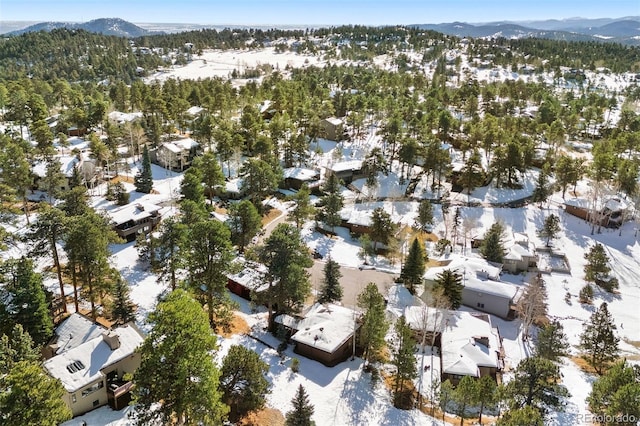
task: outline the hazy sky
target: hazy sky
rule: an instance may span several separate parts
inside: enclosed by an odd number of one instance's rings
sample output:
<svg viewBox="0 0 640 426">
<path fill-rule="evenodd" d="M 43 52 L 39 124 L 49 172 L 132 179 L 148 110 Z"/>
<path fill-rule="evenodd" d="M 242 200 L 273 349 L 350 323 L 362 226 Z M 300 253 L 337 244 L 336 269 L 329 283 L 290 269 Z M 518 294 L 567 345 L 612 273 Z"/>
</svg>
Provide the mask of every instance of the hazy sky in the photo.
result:
<svg viewBox="0 0 640 426">
<path fill-rule="evenodd" d="M 177 1 L 159 0 L 0 0 L 0 21 L 59 21 L 82 22 L 98 18 L 116 17 L 135 22 L 266 25 L 273 24 L 308 24 L 312 25 L 361 24 L 375 25 L 396 24 L 435 23 L 458 21 L 473 22 L 485 22 L 503 20 L 561 19 L 574 17 L 597 18 L 614 18 L 632 15 L 640 15 L 640 0 L 323 0 L 181 0 Z"/>
</svg>

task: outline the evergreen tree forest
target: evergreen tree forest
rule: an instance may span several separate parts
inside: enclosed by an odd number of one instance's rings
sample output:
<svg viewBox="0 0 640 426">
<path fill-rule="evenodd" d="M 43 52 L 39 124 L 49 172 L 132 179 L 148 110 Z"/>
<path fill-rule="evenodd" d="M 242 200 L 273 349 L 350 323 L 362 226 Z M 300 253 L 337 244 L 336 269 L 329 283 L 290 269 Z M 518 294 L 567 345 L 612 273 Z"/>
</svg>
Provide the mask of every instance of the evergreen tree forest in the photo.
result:
<svg viewBox="0 0 640 426">
<path fill-rule="evenodd" d="M 585 403 L 594 414 L 639 416 L 638 370 L 621 357 L 621 345 L 635 347 L 608 308 L 626 301 L 628 285 L 618 273 L 626 268 L 606 243 L 627 232 L 631 215 L 605 210 L 610 199 L 638 207 L 640 158 L 640 47 L 608 43 L 538 39 L 459 38 L 411 26 L 343 26 L 297 29 L 224 28 L 151 35 L 131 39 L 66 29 L 2 36 L 0 48 L 0 424 L 59 424 L 71 418 L 63 384 L 46 372 L 41 355 L 60 321 L 73 312 L 117 326 L 145 323 L 146 337 L 137 351 L 142 363 L 134 375 L 132 422 L 217 425 L 240 421 L 270 405 L 268 395 L 281 385 L 278 368 L 291 360 L 289 320 L 299 322 L 312 302 L 354 307 L 354 345 L 361 367 L 375 389 L 382 372 L 393 371 L 374 393 L 388 392 L 395 407 L 413 410 L 414 381 L 426 377 L 416 349 L 416 327 L 395 304 L 400 304 L 364 275 L 387 272 L 418 305 L 428 267 L 448 264 L 450 254 L 479 258 L 505 265 L 516 232 L 522 232 L 551 255 L 578 240 L 586 253 L 564 284 L 573 315 L 584 317 L 584 331 L 572 348 L 550 292 L 556 294 L 559 279 L 510 277 L 499 284 L 518 284 L 520 301 L 509 303 L 519 317 L 501 328 L 518 323 L 522 333 L 507 329 L 503 336 L 521 338 L 526 349 L 507 377 L 499 373 L 439 383 L 445 372 L 433 373 L 430 405 L 464 418 L 494 416 L 498 425 L 540 425 L 567 405 L 569 395 L 559 364 L 578 348 L 594 385 Z M 277 53 L 307 55 L 304 66 L 238 63 L 227 77 L 177 78 L 170 73 L 184 65 L 202 63 L 211 49 L 241 53 L 272 49 Z M 116 208 L 133 206 L 141 217 L 149 200 L 159 203 L 161 223 L 142 227 L 127 244 L 115 234 L 132 225 L 111 221 Z M 299 387 L 283 420 L 288 425 L 312 425 L 318 418 L 315 383 Z M 433 285 L 454 311 L 461 307 L 467 270 L 445 268 Z M 199 145 L 178 161 L 181 171 L 164 169 L 159 153 L 169 144 L 189 137 Z M 582 221 L 571 222 L 556 204 L 580 195 L 599 208 Z M 245 266 L 256 266 L 256 282 L 246 302 L 229 293 L 230 277 L 245 273 Z M 524 206 L 535 226 L 518 228 L 509 214 L 504 222 L 500 210 Z M 346 246 L 352 259 L 358 254 L 361 278 L 352 280 L 343 263 L 357 261 L 332 255 Z M 481 198 L 486 193 L 530 191 L 510 204 Z M 289 184 L 292 169 L 312 170 L 316 177 L 295 187 Z M 431 329 L 431 350 L 442 355 L 441 333 Z M 328 140 L 327 119 L 341 119 L 335 140 Z M 277 356 L 258 348 L 274 339 L 282 339 Z M 147 306 L 139 300 L 153 284 L 158 298 Z M 243 325 L 240 305 L 260 322 Z M 298 386 L 309 363 L 287 378 Z M 614 233 L 604 228 L 619 217 L 622 228 Z M 400 256 L 399 243 L 410 236 L 408 251 Z M 603 84 L 610 77 L 619 84 L 615 90 Z M 478 211 L 493 208 L 491 221 Z M 467 241 L 482 242 L 467 251 Z M 589 227 L 593 238 L 578 234 Z M 338 168 L 352 162 L 353 171 Z"/>
</svg>

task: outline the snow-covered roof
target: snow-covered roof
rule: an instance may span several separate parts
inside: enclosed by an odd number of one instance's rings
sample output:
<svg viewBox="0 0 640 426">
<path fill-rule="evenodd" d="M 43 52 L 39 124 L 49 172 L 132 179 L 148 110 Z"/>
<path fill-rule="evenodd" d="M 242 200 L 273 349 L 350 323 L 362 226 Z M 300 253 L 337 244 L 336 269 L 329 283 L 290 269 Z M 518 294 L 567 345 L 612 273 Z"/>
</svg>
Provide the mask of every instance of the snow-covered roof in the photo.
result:
<svg viewBox="0 0 640 426">
<path fill-rule="evenodd" d="M 138 118 L 142 117 L 143 114 L 140 112 L 129 113 L 125 113 L 118 111 L 114 111 L 108 114 L 109 119 L 118 123 L 132 122 Z"/>
<path fill-rule="evenodd" d="M 344 122 L 340 119 L 335 117 L 330 117 L 325 119 L 327 122 L 335 126 L 338 126 L 342 124 Z"/>
<path fill-rule="evenodd" d="M 119 225 L 127 222 L 131 220 L 139 221 L 156 213 L 162 208 L 154 204 L 138 201 L 106 212 L 114 225 Z"/>
<path fill-rule="evenodd" d="M 362 226 L 370 226 L 372 222 L 371 218 L 374 210 L 381 207 L 385 212 L 389 214 L 392 222 L 398 224 L 400 223 L 409 225 L 413 224 L 416 213 L 417 214 L 418 202 L 397 201 L 399 202 L 385 201 L 380 202 L 364 203 L 348 205 L 339 212 L 341 218 L 350 224 Z"/>
<path fill-rule="evenodd" d="M 521 242 L 516 242 L 510 245 L 505 256 L 505 259 L 521 260 L 525 257 L 535 257 L 534 251 L 527 244 L 526 246 Z"/>
<path fill-rule="evenodd" d="M 80 160 L 74 155 L 64 155 L 55 157 L 60 161 L 61 165 L 60 170 L 67 178 L 72 176 L 74 167 L 78 164 Z M 32 170 L 35 175 L 42 178 L 46 176 L 47 166 L 48 162 L 43 160 L 38 162 L 33 166 Z"/>
<path fill-rule="evenodd" d="M 56 342 L 58 348 L 55 353 L 58 354 L 75 348 L 94 338 L 99 337 L 106 331 L 106 328 L 77 313 L 73 313 L 66 319 L 58 325 L 54 332 L 57 337 Z"/>
<path fill-rule="evenodd" d="M 468 256 L 461 256 L 452 254 L 447 258 L 451 261 L 445 266 L 432 267 L 426 270 L 424 277 L 427 280 L 435 280 L 437 276 L 445 270 L 451 270 L 467 276 L 465 277 L 476 276 L 480 276 L 494 279 L 498 279 L 501 271 L 501 268 L 492 264 L 481 258 Z"/>
<path fill-rule="evenodd" d="M 246 288 L 256 292 L 265 291 L 269 285 L 265 278 L 267 270 L 266 266 L 262 264 L 252 262 L 248 262 L 240 272 L 228 276 L 229 279 L 241 285 Z"/>
<path fill-rule="evenodd" d="M 163 142 L 162 147 L 176 154 L 186 151 L 190 150 L 191 148 L 199 146 L 198 142 L 190 138 L 186 138 L 164 143 Z"/>
<path fill-rule="evenodd" d="M 564 204 L 568 206 L 584 208 L 589 208 L 590 202 L 589 200 L 582 198 L 569 198 L 571 199 L 566 199 L 564 200 Z"/>
<path fill-rule="evenodd" d="M 335 172 L 345 171 L 352 170 L 359 170 L 362 168 L 363 160 L 350 160 L 338 162 L 328 166 L 327 168 Z"/>
<path fill-rule="evenodd" d="M 162 146 L 163 148 L 176 154 L 180 153 L 183 150 L 175 144 L 171 142 L 169 142 L 162 144 Z"/>
<path fill-rule="evenodd" d="M 330 304 L 325 305 L 316 303 L 308 312 L 303 320 L 299 321 L 298 326 L 298 331 L 290 338 L 296 342 L 308 345 L 328 353 L 332 353 L 336 350 L 347 340 L 353 335 L 355 322 L 356 311 L 341 306 Z"/>
<path fill-rule="evenodd" d="M 466 375 L 479 377 L 479 367 L 498 367 L 498 359 L 497 354 L 500 350 L 498 329 L 492 327 L 489 315 L 459 311 L 448 311 L 441 337 L 441 354 L 443 373 L 449 374 Z"/>
<path fill-rule="evenodd" d="M 94 382 L 100 378 L 102 369 L 119 361 L 126 357 L 130 356 L 143 341 L 143 337 L 136 327 L 132 325 L 127 325 L 111 331 L 110 335 L 116 335 L 120 346 L 113 350 L 105 340 L 104 333 L 70 350 L 64 352 L 44 362 L 44 366 L 52 377 L 60 379 L 65 389 L 69 392 L 74 392 Z"/>
<path fill-rule="evenodd" d="M 192 116 L 195 116 L 204 110 L 204 108 L 197 106 L 193 106 L 186 110 L 187 114 L 188 114 Z"/>
<path fill-rule="evenodd" d="M 243 183 L 243 178 L 236 178 L 225 182 L 225 191 L 228 193 L 235 193 L 240 194 Z"/>
<path fill-rule="evenodd" d="M 319 172 L 311 169 L 302 168 L 296 167 L 288 168 L 283 170 L 283 175 L 285 179 L 288 178 L 296 179 L 302 181 L 317 179 L 319 178 Z"/>
</svg>

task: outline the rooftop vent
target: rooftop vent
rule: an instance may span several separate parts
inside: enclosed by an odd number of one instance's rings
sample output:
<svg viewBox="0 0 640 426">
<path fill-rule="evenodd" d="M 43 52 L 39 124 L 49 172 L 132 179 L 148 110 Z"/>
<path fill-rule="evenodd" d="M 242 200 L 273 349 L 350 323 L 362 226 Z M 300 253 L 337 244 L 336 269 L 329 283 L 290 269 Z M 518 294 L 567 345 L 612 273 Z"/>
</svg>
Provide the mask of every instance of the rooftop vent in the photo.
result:
<svg viewBox="0 0 640 426">
<path fill-rule="evenodd" d="M 84 364 L 80 361 L 74 361 L 74 362 L 68 365 L 67 365 L 66 369 L 71 373 L 74 373 L 84 369 L 85 368 Z"/>
<path fill-rule="evenodd" d="M 119 336 L 115 333 L 111 331 L 102 334 L 103 339 L 107 344 L 110 348 L 111 350 L 115 350 L 119 348 L 120 347 L 120 343 Z"/>
</svg>

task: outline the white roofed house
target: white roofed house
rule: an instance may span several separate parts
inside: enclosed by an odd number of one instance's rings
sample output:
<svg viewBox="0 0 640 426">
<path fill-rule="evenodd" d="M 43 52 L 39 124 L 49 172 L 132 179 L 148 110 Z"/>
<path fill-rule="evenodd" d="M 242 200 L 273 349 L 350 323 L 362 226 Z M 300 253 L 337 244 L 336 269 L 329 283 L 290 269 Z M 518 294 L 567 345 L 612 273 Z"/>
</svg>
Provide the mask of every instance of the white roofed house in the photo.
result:
<svg viewBox="0 0 640 426">
<path fill-rule="evenodd" d="M 132 382 L 125 380 L 125 374 L 133 374 L 140 364 L 140 355 L 134 351 L 145 340 L 142 334 L 133 323 L 111 330 L 101 330 L 99 334 L 94 336 L 96 330 L 87 336 L 74 336 L 69 340 L 80 344 L 76 346 L 67 344 L 66 348 L 59 347 L 57 354 L 44 362 L 44 367 L 51 376 L 60 380 L 66 392 L 63 398 L 75 417 L 99 407 L 108 404 L 113 408 L 119 410 L 129 404 Z"/>
<path fill-rule="evenodd" d="M 161 221 L 160 206 L 149 203 L 141 202 L 135 202 L 106 212 L 114 229 L 118 236 L 128 241 L 134 241 L 137 234 L 141 232 L 145 234 L 151 233 Z"/>
<path fill-rule="evenodd" d="M 517 233 L 513 235 L 513 239 L 510 245 L 508 245 L 503 261 L 503 270 L 513 274 L 524 272 L 537 268 L 538 257 L 535 248 L 534 244 L 529 241 L 527 235 Z"/>
<path fill-rule="evenodd" d="M 499 276 L 502 268 L 481 258 L 453 255 L 447 265 L 429 268 L 424 275 L 425 283 L 427 287 L 433 286 L 439 274 L 448 269 L 456 272 L 461 275 L 463 284 L 462 297 L 462 304 L 477 310 L 489 313 L 507 319 L 513 319 L 515 315 L 515 307 L 523 292 L 522 287 L 509 283 L 501 282 Z M 427 292 L 422 295 L 426 296 Z"/>
<path fill-rule="evenodd" d="M 183 171 L 191 165 L 193 160 L 200 150 L 200 144 L 191 138 L 184 138 L 177 140 L 163 143 L 157 148 L 150 151 L 151 161 L 165 168 L 177 171 Z"/>
<path fill-rule="evenodd" d="M 315 303 L 298 323 L 291 323 L 289 316 L 279 316 L 275 321 L 283 324 L 287 321 L 287 327 L 295 329 L 295 333 L 290 337 L 295 344 L 295 352 L 331 367 L 349 358 L 353 354 L 354 335 L 359 327 L 357 321 L 358 315 L 356 311 L 337 305 Z"/>
<path fill-rule="evenodd" d="M 299 190 L 305 182 L 309 188 L 316 188 L 320 186 L 320 173 L 318 170 L 295 167 L 291 168 L 287 168 L 283 170 L 283 178 L 284 176 L 283 186 L 285 189 L 289 188 Z"/>
<path fill-rule="evenodd" d="M 98 172 L 94 160 L 90 158 L 88 153 L 79 153 L 76 155 L 64 155 L 53 157 L 60 161 L 60 170 L 66 178 L 55 190 L 60 191 L 65 191 L 70 189 L 70 181 L 74 173 L 78 173 L 82 181 L 90 188 L 94 186 L 98 176 Z M 34 189 L 45 191 L 47 190 L 44 179 L 46 175 L 47 171 L 48 162 L 44 160 L 35 163 L 32 168 L 34 176 Z"/>
<path fill-rule="evenodd" d="M 344 184 L 348 184 L 357 179 L 364 177 L 363 170 L 363 160 L 349 160 L 335 163 L 331 165 L 327 166 L 325 176 L 326 179 L 330 173 L 331 174 L 335 175 L 338 180 L 342 180 Z"/>
<path fill-rule="evenodd" d="M 441 381 L 449 380 L 455 385 L 465 376 L 480 378 L 487 375 L 493 377 L 499 384 L 501 380 L 500 374 L 504 367 L 504 351 L 500 334 L 498 328 L 492 326 L 489 314 L 456 311 L 450 311 L 445 320 L 441 335 L 441 348 L 440 352 L 441 368 Z"/>
<path fill-rule="evenodd" d="M 320 121 L 320 135 L 328 140 L 337 141 L 341 140 L 343 135 L 344 129 L 344 123 L 341 119 L 334 117 L 330 117 L 324 119 Z"/>
</svg>

